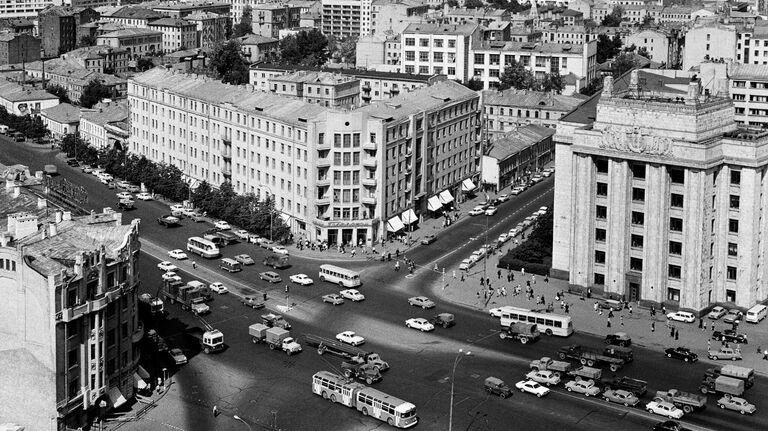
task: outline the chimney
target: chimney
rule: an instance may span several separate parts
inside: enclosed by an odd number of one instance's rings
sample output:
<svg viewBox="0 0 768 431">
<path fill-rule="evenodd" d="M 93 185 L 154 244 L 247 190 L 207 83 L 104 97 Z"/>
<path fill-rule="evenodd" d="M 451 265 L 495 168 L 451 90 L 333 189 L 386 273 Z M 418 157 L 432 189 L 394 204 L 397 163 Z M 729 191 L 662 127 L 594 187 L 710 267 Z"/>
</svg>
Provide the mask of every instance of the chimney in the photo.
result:
<svg viewBox="0 0 768 431">
<path fill-rule="evenodd" d="M 43 198 L 38 198 L 37 204 L 37 208 L 40 209 L 46 208 L 47 206 L 47 200 Z"/>
<path fill-rule="evenodd" d="M 62 219 L 63 221 L 67 221 L 72 220 L 72 216 L 70 211 L 64 211 L 62 215 Z"/>
<path fill-rule="evenodd" d="M 63 215 L 61 211 L 57 210 L 54 214 L 55 218 L 55 223 L 57 223 L 57 224 L 62 222 Z"/>
<path fill-rule="evenodd" d="M 15 185 L 14 181 L 10 180 L 6 180 L 5 185 L 6 192 L 11 192 Z"/>
<path fill-rule="evenodd" d="M 1 233 L 0 234 L 0 247 L 7 247 L 11 239 L 7 233 L 3 232 Z"/>
<path fill-rule="evenodd" d="M 601 98 L 612 98 L 614 94 L 613 81 L 613 77 L 609 75 L 609 76 L 604 77 L 603 92 L 602 90 Z"/>
<path fill-rule="evenodd" d="M 631 96 L 635 97 L 639 96 L 639 73 L 638 69 L 632 69 L 630 77 L 629 91 Z"/>
<path fill-rule="evenodd" d="M 20 194 L 20 187 L 16 186 L 14 186 L 12 196 L 14 198 L 18 198 Z"/>
<path fill-rule="evenodd" d="M 56 223 L 52 222 L 50 222 L 48 223 L 49 233 L 50 237 L 53 237 L 57 235 L 57 227 Z"/>
<path fill-rule="evenodd" d="M 698 79 L 693 79 L 689 82 L 687 94 L 685 102 L 686 105 L 695 105 L 699 102 L 700 88 L 700 84 Z"/>
</svg>

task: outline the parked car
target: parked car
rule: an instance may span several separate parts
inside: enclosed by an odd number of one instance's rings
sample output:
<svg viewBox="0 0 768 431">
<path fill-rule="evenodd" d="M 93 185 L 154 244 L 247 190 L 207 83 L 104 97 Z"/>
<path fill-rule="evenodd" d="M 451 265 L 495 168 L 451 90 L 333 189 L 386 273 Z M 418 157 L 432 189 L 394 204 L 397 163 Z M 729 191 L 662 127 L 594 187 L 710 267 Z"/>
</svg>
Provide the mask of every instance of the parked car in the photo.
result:
<svg viewBox="0 0 768 431">
<path fill-rule="evenodd" d="M 408 299 L 408 303 L 413 306 L 422 307 L 420 308 L 427 309 L 432 308 L 436 305 L 433 301 L 428 298 L 424 296 L 418 296 L 416 297 L 412 297 Z"/>
<path fill-rule="evenodd" d="M 180 249 L 175 249 L 168 252 L 169 257 L 174 258 L 172 259 L 180 260 L 187 259 L 188 257 L 186 253 Z"/>
<path fill-rule="evenodd" d="M 142 189 L 138 186 L 130 183 L 126 186 L 126 190 L 132 193 L 139 193 L 141 190 Z"/>
<path fill-rule="evenodd" d="M 596 386 L 594 380 L 572 380 L 565 383 L 565 388 L 570 392 L 574 392 L 581 393 L 588 397 L 591 396 L 597 396 L 600 394 L 600 390 L 598 386 Z"/>
<path fill-rule="evenodd" d="M 272 251 L 277 254 L 286 255 L 290 254 L 289 253 L 289 251 L 283 246 L 278 246 L 280 245 L 272 247 Z"/>
<path fill-rule="evenodd" d="M 361 345 L 365 343 L 365 338 L 356 334 L 355 332 L 351 331 L 345 331 L 336 335 L 337 340 L 343 343 L 349 344 L 353 346 L 357 346 Z"/>
<path fill-rule="evenodd" d="M 127 187 L 131 184 L 127 181 L 123 180 L 116 182 L 116 186 L 121 189 L 127 189 Z"/>
<path fill-rule="evenodd" d="M 728 347 L 722 347 L 718 349 L 712 349 L 708 351 L 708 355 L 709 359 L 714 360 L 719 360 L 721 359 L 726 360 L 730 360 L 734 361 L 743 359 L 742 354 L 740 349 L 736 349 Z"/>
<path fill-rule="evenodd" d="M 220 230 L 230 230 L 231 228 L 230 224 L 227 222 L 223 220 L 219 220 L 214 223 L 214 228 Z"/>
<path fill-rule="evenodd" d="M 743 318 L 743 314 L 740 310 L 736 309 L 730 309 L 727 313 L 723 318 L 724 323 L 740 323 L 740 322 Z"/>
<path fill-rule="evenodd" d="M 270 283 L 278 283 L 282 282 L 282 280 L 280 276 L 276 272 L 270 271 L 265 271 L 267 272 L 263 272 L 259 273 L 259 278 L 262 280 L 268 281 Z"/>
<path fill-rule="evenodd" d="M 735 331 L 731 329 L 726 329 L 723 331 L 713 331 L 711 339 L 721 341 L 726 341 L 730 343 L 748 344 L 748 340 L 746 334 L 740 334 Z"/>
<path fill-rule="evenodd" d="M 667 314 L 667 318 L 671 320 L 683 322 L 688 323 L 693 323 L 696 318 L 692 313 L 683 311 L 672 312 Z"/>
<path fill-rule="evenodd" d="M 425 237 L 421 240 L 421 244 L 426 245 L 428 245 L 436 241 L 436 235 L 432 234 L 428 234 L 424 236 Z"/>
<path fill-rule="evenodd" d="M 496 214 L 498 210 L 495 206 L 489 206 L 485 211 L 485 215 L 487 216 L 491 216 Z"/>
<path fill-rule="evenodd" d="M 201 222 L 205 221 L 205 216 L 204 216 L 200 213 L 195 211 L 189 215 L 189 218 L 195 222 Z"/>
<path fill-rule="evenodd" d="M 746 414 L 751 414 L 755 413 L 756 409 L 755 405 L 748 402 L 744 399 L 739 397 L 724 396 L 717 401 L 718 406 L 722 409 L 727 409 L 737 411 L 743 415 Z"/>
<path fill-rule="evenodd" d="M 68 159 L 66 162 L 68 166 L 73 167 L 77 167 L 79 166 L 79 162 L 75 159 Z"/>
<path fill-rule="evenodd" d="M 652 431 L 692 431 L 689 429 L 684 427 L 679 423 L 675 421 L 671 420 L 660 422 L 655 425 Z"/>
<path fill-rule="evenodd" d="M 662 401 L 652 401 L 646 405 L 646 410 L 650 413 L 656 414 L 667 417 L 673 419 L 680 419 L 684 414 L 683 410 L 676 407 L 671 403 Z"/>
<path fill-rule="evenodd" d="M 173 348 L 168 351 L 169 354 L 172 359 L 176 365 L 180 365 L 185 364 L 189 361 L 181 349 L 177 348 Z"/>
<path fill-rule="evenodd" d="M 167 261 L 161 261 L 157 266 L 159 269 L 165 272 L 176 271 L 178 270 L 178 267 L 172 264 L 171 262 Z"/>
<path fill-rule="evenodd" d="M 512 388 L 506 385 L 504 381 L 495 377 L 487 377 L 484 382 L 484 388 L 487 393 L 491 394 L 495 394 L 502 398 L 511 397 L 513 393 Z"/>
<path fill-rule="evenodd" d="M 680 359 L 690 363 L 697 362 L 698 358 L 697 354 L 693 352 L 688 348 L 684 347 L 680 347 L 670 348 L 672 347 L 665 349 L 665 353 L 668 358 Z"/>
<path fill-rule="evenodd" d="M 344 298 L 342 298 L 339 294 L 333 293 L 331 294 L 327 294 L 322 296 L 322 301 L 325 302 L 329 303 L 335 306 L 335 305 L 339 305 L 344 303 Z"/>
<path fill-rule="evenodd" d="M 232 232 L 235 235 L 239 238 L 247 241 L 250 234 L 246 230 L 242 229 L 239 229 Z"/>
<path fill-rule="evenodd" d="M 491 317 L 500 318 L 502 314 L 503 310 L 503 308 L 501 307 L 497 307 L 489 310 L 489 313 Z"/>
<path fill-rule="evenodd" d="M 640 402 L 639 398 L 631 392 L 625 390 L 619 389 L 615 390 L 609 389 L 603 393 L 603 398 L 607 401 L 616 403 L 621 404 L 625 406 L 634 406 Z"/>
<path fill-rule="evenodd" d="M 256 244 L 260 238 L 260 236 L 256 234 L 250 234 L 248 240 L 251 243 Z"/>
<path fill-rule="evenodd" d="M 301 285 L 305 285 L 304 286 L 313 284 L 313 280 L 305 274 L 294 274 L 296 275 L 291 275 L 289 278 L 291 282 Z"/>
<path fill-rule="evenodd" d="M 505 202 L 509 200 L 510 196 L 509 194 L 500 194 L 497 198 L 496 200 L 501 202 Z"/>
<path fill-rule="evenodd" d="M 722 317 L 727 313 L 726 309 L 720 306 L 716 306 L 712 308 L 712 309 L 707 315 L 707 317 L 711 319 L 716 320 Z"/>
<path fill-rule="evenodd" d="M 234 257 L 234 259 L 244 265 L 252 265 L 255 263 L 254 261 L 249 255 L 245 254 L 239 254 Z"/>
<path fill-rule="evenodd" d="M 365 296 L 355 289 L 347 289 L 339 292 L 340 296 L 341 296 L 346 299 L 349 299 L 354 302 L 363 301 L 365 298 Z"/>
<path fill-rule="evenodd" d="M 169 271 L 162 274 L 162 280 L 167 281 L 182 281 L 182 279 L 176 272 L 172 271 Z"/>
<path fill-rule="evenodd" d="M 209 289 L 218 294 L 224 294 L 229 292 L 228 288 L 223 285 L 223 283 L 219 282 L 214 282 L 209 285 Z"/>
<path fill-rule="evenodd" d="M 406 326 L 409 328 L 417 329 L 423 332 L 426 331 L 432 331 L 435 329 L 434 325 L 427 320 L 423 318 L 410 318 L 405 321 Z"/>
<path fill-rule="evenodd" d="M 469 211 L 469 215 L 472 216 L 480 215 L 485 213 L 485 208 L 481 206 L 477 206 L 473 208 L 473 209 Z"/>
<path fill-rule="evenodd" d="M 522 392 L 530 393 L 540 397 L 547 395 L 550 391 L 549 389 L 532 380 L 524 380 L 516 383 L 514 386 Z"/>
<path fill-rule="evenodd" d="M 133 195 L 131 193 L 123 191 L 116 194 L 117 198 L 120 199 L 133 199 Z"/>
<path fill-rule="evenodd" d="M 547 386 L 560 384 L 560 378 L 558 374 L 552 371 L 546 370 L 536 371 L 538 370 L 533 370 L 526 374 L 526 378 L 528 379 Z"/>
</svg>

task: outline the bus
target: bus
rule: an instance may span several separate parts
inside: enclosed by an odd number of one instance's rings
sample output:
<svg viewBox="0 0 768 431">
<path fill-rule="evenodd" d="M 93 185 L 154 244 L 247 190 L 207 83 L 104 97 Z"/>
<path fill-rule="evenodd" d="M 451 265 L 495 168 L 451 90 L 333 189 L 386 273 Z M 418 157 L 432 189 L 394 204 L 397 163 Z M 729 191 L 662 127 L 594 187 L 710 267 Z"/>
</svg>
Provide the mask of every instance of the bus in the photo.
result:
<svg viewBox="0 0 768 431">
<path fill-rule="evenodd" d="M 417 424 L 416 407 L 410 403 L 391 396 L 385 393 L 356 382 L 352 382 L 342 376 L 326 371 L 319 371 L 313 375 L 312 388 L 313 393 L 335 402 L 356 409 L 365 415 L 373 417 L 397 428 L 409 428 Z"/>
<path fill-rule="evenodd" d="M 211 241 L 198 237 L 190 237 L 187 242 L 187 251 L 197 254 L 205 258 L 214 258 L 219 257 L 220 253 L 218 246 Z"/>
<path fill-rule="evenodd" d="M 361 286 L 360 274 L 358 272 L 351 270 L 328 264 L 324 264 L 320 266 L 319 275 L 320 280 L 336 284 L 342 287 L 353 288 Z"/>
<path fill-rule="evenodd" d="M 509 327 L 511 323 L 518 322 L 528 323 L 537 325 L 540 331 L 550 336 L 555 335 L 565 337 L 570 336 L 574 331 L 571 317 L 559 314 L 542 312 L 510 306 L 501 307 L 501 326 L 505 328 Z"/>
</svg>

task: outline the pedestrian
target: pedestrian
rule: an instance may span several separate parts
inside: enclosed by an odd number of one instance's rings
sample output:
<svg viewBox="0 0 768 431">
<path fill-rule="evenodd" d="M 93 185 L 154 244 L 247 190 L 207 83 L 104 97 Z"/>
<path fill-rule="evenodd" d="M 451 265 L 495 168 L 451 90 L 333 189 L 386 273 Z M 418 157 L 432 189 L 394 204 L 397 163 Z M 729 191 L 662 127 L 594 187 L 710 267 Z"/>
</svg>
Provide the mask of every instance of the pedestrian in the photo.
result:
<svg viewBox="0 0 768 431">
<path fill-rule="evenodd" d="M 486 277 L 486 283 L 489 287 L 490 285 L 490 278 Z"/>
<path fill-rule="evenodd" d="M 632 316 L 633 310 L 632 306 L 630 305 L 628 309 L 629 311 L 629 315 Z"/>
<path fill-rule="evenodd" d="M 193 269 L 196 269 L 196 263 L 197 262 L 193 261 L 192 262 Z"/>
<path fill-rule="evenodd" d="M 565 313 L 568 314 L 569 314 L 569 304 L 566 303 L 564 307 Z"/>
<path fill-rule="evenodd" d="M 768 349 L 766 349 L 763 353 L 763 360 L 768 360 Z"/>
<path fill-rule="evenodd" d="M 545 281 L 548 285 L 549 281 L 548 275 L 545 275 L 544 281 Z"/>
<path fill-rule="evenodd" d="M 651 332 L 655 332 L 655 321 L 652 321 L 651 324 Z"/>
<path fill-rule="evenodd" d="M 356 251 L 356 249 L 352 249 L 351 252 L 351 257 L 355 257 Z"/>
<path fill-rule="evenodd" d="M 614 309 L 609 309 L 608 316 L 609 318 L 613 318 L 614 317 L 613 310 Z"/>
<path fill-rule="evenodd" d="M 487 299 L 487 292 L 484 288 L 483 290 L 483 295 L 484 299 Z"/>
<path fill-rule="evenodd" d="M 664 304 L 662 304 L 661 309 L 662 314 L 666 315 L 666 309 Z"/>
<path fill-rule="evenodd" d="M 521 269 L 521 273 L 524 277 L 525 273 L 525 269 L 523 266 Z"/>
<path fill-rule="evenodd" d="M 624 326 L 624 319 L 622 314 L 620 317 L 620 326 Z"/>
<path fill-rule="evenodd" d="M 514 281 L 515 279 L 514 273 L 510 273 L 511 279 L 511 281 Z"/>
<path fill-rule="evenodd" d="M 674 335 L 675 340 L 678 340 L 679 338 L 679 331 L 677 330 L 675 330 L 675 337 Z"/>
<path fill-rule="evenodd" d="M 674 337 L 675 331 L 674 327 L 670 327 L 670 337 Z"/>
<path fill-rule="evenodd" d="M 703 320 L 701 319 L 699 319 L 699 328 L 702 329 L 702 333 L 704 329 L 703 328 Z"/>
<path fill-rule="evenodd" d="M 480 279 L 480 285 L 483 286 L 484 286 L 484 279 L 482 276 Z"/>
<path fill-rule="evenodd" d="M 536 284 L 536 279 L 535 275 L 532 275 L 532 283 L 535 284 Z"/>
<path fill-rule="evenodd" d="M 478 301 L 480 300 L 480 291 L 478 291 L 476 292 Z"/>
<path fill-rule="evenodd" d="M 285 286 L 285 293 L 289 293 L 289 286 L 287 283 Z"/>
<path fill-rule="evenodd" d="M 454 269 L 452 273 L 453 279 L 454 279 L 458 278 L 456 276 L 456 272 Z"/>
<path fill-rule="evenodd" d="M 599 308 L 598 314 L 601 316 L 603 315 L 603 311 L 602 308 Z"/>
<path fill-rule="evenodd" d="M 461 282 L 464 282 L 465 280 L 465 275 L 462 271 L 461 278 Z"/>
<path fill-rule="evenodd" d="M 588 299 L 591 298 L 591 288 L 588 288 L 587 291 L 587 297 Z"/>
<path fill-rule="evenodd" d="M 396 261 L 395 267 L 394 267 L 396 272 L 399 272 L 400 266 L 400 265 L 399 261 Z"/>
<path fill-rule="evenodd" d="M 507 297 L 507 292 L 506 287 L 502 287 L 501 291 L 503 296 Z"/>
<path fill-rule="evenodd" d="M 435 263 L 435 265 L 433 269 L 434 271 L 438 272 L 439 270 L 437 263 Z"/>
<path fill-rule="evenodd" d="M 593 308 L 595 313 L 597 313 L 598 309 L 598 304 L 599 303 L 595 302 Z"/>
<path fill-rule="evenodd" d="M 530 289 L 531 285 L 531 281 L 530 280 L 526 280 L 526 284 L 528 288 L 529 287 Z"/>
<path fill-rule="evenodd" d="M 611 326 L 611 321 L 609 317 L 607 320 L 607 327 L 610 328 Z"/>
<path fill-rule="evenodd" d="M 507 279 L 508 283 L 511 282 L 511 274 L 507 274 Z"/>
<path fill-rule="evenodd" d="M 498 270 L 497 273 L 497 278 L 500 279 L 501 277 L 501 270 Z"/>
<path fill-rule="evenodd" d="M 496 289 L 497 297 L 501 297 L 502 295 L 502 291 L 503 287 L 502 289 Z"/>
<path fill-rule="evenodd" d="M 711 340 L 708 339 L 707 342 L 707 350 L 711 350 Z M 760 353 L 759 350 L 758 353 Z"/>
<path fill-rule="evenodd" d="M 760 355 L 762 351 L 762 349 L 759 345 L 757 348 L 757 354 Z"/>
</svg>

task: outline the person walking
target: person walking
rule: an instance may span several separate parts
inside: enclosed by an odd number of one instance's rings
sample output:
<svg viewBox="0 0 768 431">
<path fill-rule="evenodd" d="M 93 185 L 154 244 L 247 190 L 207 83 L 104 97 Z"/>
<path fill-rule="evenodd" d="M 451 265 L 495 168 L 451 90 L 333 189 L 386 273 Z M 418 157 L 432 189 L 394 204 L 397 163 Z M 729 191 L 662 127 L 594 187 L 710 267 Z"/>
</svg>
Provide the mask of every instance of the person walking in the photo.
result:
<svg viewBox="0 0 768 431">
<path fill-rule="evenodd" d="M 711 340 L 708 339 L 707 342 L 707 349 L 708 351 L 711 350 Z"/>
<path fill-rule="evenodd" d="M 532 283 L 535 284 L 536 284 L 536 278 L 535 274 L 533 275 L 532 276 Z"/>
<path fill-rule="evenodd" d="M 595 302 L 593 306 L 594 312 L 597 313 L 598 311 L 598 302 Z"/>
<path fill-rule="evenodd" d="M 609 318 L 607 318 L 607 328 L 611 328 L 611 319 Z"/>
<path fill-rule="evenodd" d="M 548 275 L 545 275 L 544 281 L 548 284 L 549 283 L 549 279 Z"/>
<path fill-rule="evenodd" d="M 630 304 L 629 309 L 628 307 L 630 317 L 632 316 L 633 310 L 632 306 Z"/>
<path fill-rule="evenodd" d="M 675 329 L 675 331 L 674 329 L 675 334 L 674 336 L 675 340 L 679 340 L 679 331 Z"/>
<path fill-rule="evenodd" d="M 454 279 L 458 278 L 456 276 L 456 272 L 454 269 L 452 273 L 453 279 Z"/>
<path fill-rule="evenodd" d="M 394 268 L 396 272 L 399 272 L 400 266 L 399 260 L 397 260 L 395 265 Z"/>
<path fill-rule="evenodd" d="M 521 269 L 521 273 L 524 277 L 525 273 L 525 269 L 523 266 Z"/>
<path fill-rule="evenodd" d="M 498 270 L 497 273 L 497 277 L 500 281 L 501 277 L 501 270 Z"/>
<path fill-rule="evenodd" d="M 569 304 L 566 303 L 564 307 L 565 313 L 568 314 L 569 314 Z"/>
<path fill-rule="evenodd" d="M 192 265 L 193 269 L 196 269 L 196 262 L 194 261 L 192 261 Z"/>
<path fill-rule="evenodd" d="M 623 315 L 620 315 L 620 326 L 622 326 L 623 328 L 624 324 L 624 319 Z"/>
<path fill-rule="evenodd" d="M 651 332 L 655 332 L 655 321 L 652 321 L 651 324 Z"/>
<path fill-rule="evenodd" d="M 461 278 L 461 282 L 464 282 L 465 280 L 465 275 L 462 271 Z"/>
</svg>

